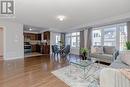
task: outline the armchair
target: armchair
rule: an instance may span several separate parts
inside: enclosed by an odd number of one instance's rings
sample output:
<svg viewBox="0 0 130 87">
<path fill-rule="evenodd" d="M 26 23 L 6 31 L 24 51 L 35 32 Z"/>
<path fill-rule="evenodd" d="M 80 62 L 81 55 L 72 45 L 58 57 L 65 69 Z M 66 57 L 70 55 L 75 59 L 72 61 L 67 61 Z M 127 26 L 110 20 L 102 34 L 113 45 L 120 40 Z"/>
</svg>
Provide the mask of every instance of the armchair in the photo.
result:
<svg viewBox="0 0 130 87">
<path fill-rule="evenodd" d="M 119 69 L 106 68 L 106 69 L 101 70 L 100 77 L 100 87 L 130 87 L 130 80 L 124 75 L 123 75 Z"/>
</svg>

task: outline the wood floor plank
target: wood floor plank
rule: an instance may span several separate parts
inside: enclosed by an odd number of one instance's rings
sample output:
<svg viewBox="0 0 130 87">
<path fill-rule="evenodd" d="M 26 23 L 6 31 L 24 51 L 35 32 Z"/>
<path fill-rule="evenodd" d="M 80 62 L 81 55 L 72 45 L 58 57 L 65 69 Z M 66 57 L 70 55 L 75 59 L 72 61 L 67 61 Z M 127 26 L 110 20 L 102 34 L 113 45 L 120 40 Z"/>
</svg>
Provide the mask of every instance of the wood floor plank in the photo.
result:
<svg viewBox="0 0 130 87">
<path fill-rule="evenodd" d="M 70 61 L 75 60 L 79 58 L 72 55 L 65 58 L 60 57 L 55 57 L 48 55 L 41 55 L 43 56 L 35 57 L 26 58 L 15 60 L 1 61 L 0 64 L 0 87 L 70 87 L 62 81 L 60 80 L 51 73 L 53 71 L 68 65 Z"/>
</svg>

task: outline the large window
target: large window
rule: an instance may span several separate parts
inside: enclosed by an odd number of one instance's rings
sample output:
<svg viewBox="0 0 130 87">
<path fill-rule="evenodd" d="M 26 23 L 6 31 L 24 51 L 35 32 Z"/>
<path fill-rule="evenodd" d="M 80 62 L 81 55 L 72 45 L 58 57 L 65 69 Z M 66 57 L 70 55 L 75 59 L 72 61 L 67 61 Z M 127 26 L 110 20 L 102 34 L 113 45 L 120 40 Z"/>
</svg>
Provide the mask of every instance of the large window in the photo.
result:
<svg viewBox="0 0 130 87">
<path fill-rule="evenodd" d="M 97 29 L 95 30 L 93 30 L 93 36 L 92 37 L 93 45 L 97 45 L 95 46 L 100 45 L 101 45 L 101 30 Z"/>
<path fill-rule="evenodd" d="M 125 45 L 125 44 L 127 40 L 127 28 L 126 23 L 121 23 L 123 24 L 119 24 L 107 26 L 102 27 L 93 29 L 92 36 L 92 45 L 95 46 L 101 45 L 106 46 L 117 46 L 115 47 L 121 50 L 124 50 L 126 48 Z"/>
<path fill-rule="evenodd" d="M 109 28 L 104 28 L 103 34 L 104 32 L 103 36 L 104 42 L 103 41 L 104 46 L 116 46 L 116 27 L 107 27 Z"/>
<path fill-rule="evenodd" d="M 74 32 L 72 33 L 67 33 L 66 36 L 66 45 L 71 45 L 71 47 L 75 48 L 80 46 L 80 32 Z"/>
<path fill-rule="evenodd" d="M 127 40 L 127 26 L 120 25 L 119 27 L 120 31 L 119 33 L 120 39 L 120 47 L 119 45 L 120 48 L 118 49 L 123 50 L 127 49 L 126 48 L 125 44 Z"/>
<path fill-rule="evenodd" d="M 56 45 L 60 45 L 59 40 L 60 42 L 60 34 L 56 34 Z"/>
</svg>

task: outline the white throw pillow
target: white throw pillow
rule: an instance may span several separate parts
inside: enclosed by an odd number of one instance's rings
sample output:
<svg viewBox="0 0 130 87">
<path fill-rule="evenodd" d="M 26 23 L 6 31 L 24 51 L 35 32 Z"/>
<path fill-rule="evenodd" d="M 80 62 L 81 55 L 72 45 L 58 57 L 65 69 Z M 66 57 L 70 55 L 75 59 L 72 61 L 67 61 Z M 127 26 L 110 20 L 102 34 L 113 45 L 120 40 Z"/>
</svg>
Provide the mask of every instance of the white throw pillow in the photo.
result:
<svg viewBox="0 0 130 87">
<path fill-rule="evenodd" d="M 122 62 L 128 65 L 130 65 L 130 51 L 122 51 L 120 54 L 120 55 Z"/>
<path fill-rule="evenodd" d="M 91 53 L 93 53 L 102 54 L 103 52 L 103 47 L 97 46 L 93 47 L 91 47 Z"/>
<path fill-rule="evenodd" d="M 91 47 L 91 53 L 96 53 L 96 48 L 95 47 Z"/>
</svg>

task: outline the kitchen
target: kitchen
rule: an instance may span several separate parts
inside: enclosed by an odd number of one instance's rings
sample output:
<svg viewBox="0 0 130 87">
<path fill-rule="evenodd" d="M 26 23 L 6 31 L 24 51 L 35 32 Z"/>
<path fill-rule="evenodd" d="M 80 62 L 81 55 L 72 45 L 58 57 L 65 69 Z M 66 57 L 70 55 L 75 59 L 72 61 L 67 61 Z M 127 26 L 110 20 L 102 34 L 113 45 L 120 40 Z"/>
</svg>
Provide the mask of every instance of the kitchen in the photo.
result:
<svg viewBox="0 0 130 87">
<path fill-rule="evenodd" d="M 50 54 L 50 31 L 38 32 L 33 32 L 34 28 L 30 27 L 26 27 L 28 26 L 24 27 L 24 34 L 23 32 L 24 38 L 24 56 L 26 57 L 39 56 L 43 55 Z"/>
</svg>

